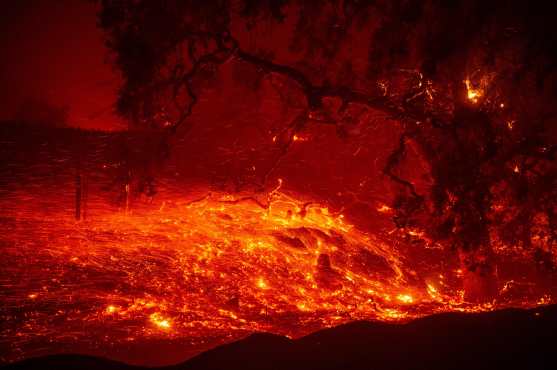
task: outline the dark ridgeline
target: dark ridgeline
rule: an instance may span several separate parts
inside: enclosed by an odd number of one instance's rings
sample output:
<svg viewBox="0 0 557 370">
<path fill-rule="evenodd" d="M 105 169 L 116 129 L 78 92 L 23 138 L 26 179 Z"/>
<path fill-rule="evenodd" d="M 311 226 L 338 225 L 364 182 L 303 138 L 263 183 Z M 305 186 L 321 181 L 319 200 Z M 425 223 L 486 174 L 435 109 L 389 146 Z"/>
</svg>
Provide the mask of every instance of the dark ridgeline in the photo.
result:
<svg viewBox="0 0 557 370">
<path fill-rule="evenodd" d="M 359 321 L 320 331 L 296 340 L 271 334 L 257 333 L 239 341 L 212 349 L 178 365 L 150 369 L 171 370 L 251 370 L 327 369 L 332 370 L 359 369 L 394 370 L 425 369 L 429 370 L 464 369 L 502 369 L 556 369 L 555 346 L 557 342 L 557 305 L 525 310 L 512 309 L 486 313 L 470 314 L 446 313 L 415 320 L 407 324 L 395 324 Z M 27 360 L 6 366 L 3 370 L 45 370 L 50 369 L 117 370 L 148 369 L 88 356 L 70 355 L 56 355 Z"/>
</svg>

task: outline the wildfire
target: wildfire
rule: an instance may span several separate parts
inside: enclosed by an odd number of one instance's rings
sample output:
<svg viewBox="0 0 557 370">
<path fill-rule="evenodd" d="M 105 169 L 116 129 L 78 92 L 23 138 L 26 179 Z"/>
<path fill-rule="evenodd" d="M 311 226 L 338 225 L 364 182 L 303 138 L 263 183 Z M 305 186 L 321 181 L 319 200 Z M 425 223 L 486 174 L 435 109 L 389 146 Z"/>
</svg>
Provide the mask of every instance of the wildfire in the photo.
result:
<svg viewBox="0 0 557 370">
<path fill-rule="evenodd" d="M 118 310 L 118 308 L 112 305 L 108 305 L 110 306 L 107 306 L 106 311 L 107 314 L 113 314 L 117 312 Z"/>
<path fill-rule="evenodd" d="M 262 289 L 267 289 L 269 288 L 267 284 L 264 280 L 263 278 L 259 278 L 257 282 L 257 286 Z"/>
<path fill-rule="evenodd" d="M 493 73 L 487 73 L 478 78 L 473 81 L 469 78 L 467 78 L 463 81 L 466 88 L 466 97 L 471 103 L 476 104 L 483 98 L 487 98 L 488 92 L 488 88 L 492 81 L 493 81 L 494 75 Z M 498 104 L 501 109 L 506 107 L 504 103 L 500 103 Z"/>
<path fill-rule="evenodd" d="M 392 208 L 384 204 L 383 204 L 379 207 L 377 207 L 377 211 L 381 213 L 390 213 L 392 212 Z"/>
<path fill-rule="evenodd" d="M 301 142 L 309 140 L 305 137 L 298 135 L 294 134 L 296 135 L 293 135 L 292 140 L 295 142 Z"/>
<path fill-rule="evenodd" d="M 214 194 L 195 202 L 175 202 L 143 212 L 118 212 L 77 224 L 63 215 L 40 219 L 30 213 L 12 237 L 17 248 L 2 247 L 7 262 L 3 271 L 3 282 L 9 281 L 9 289 L 3 289 L 2 300 L 9 303 L 2 312 L 2 320 L 12 322 L 0 332 L 0 342 L 11 342 L 17 334 L 16 348 L 24 348 L 39 337 L 62 342 L 69 331 L 73 337 L 98 343 L 107 339 L 121 343 L 158 338 L 219 338 L 223 342 L 249 331 L 267 331 L 292 336 L 304 335 L 317 327 L 326 327 L 357 319 L 402 320 L 448 310 L 475 311 L 495 308 L 464 303 L 460 287 L 461 270 L 431 272 L 428 282 L 417 283 L 417 274 L 394 244 L 360 231 L 346 220 L 343 214 L 333 212 L 328 207 L 288 196 L 279 191 L 283 181 L 271 192 L 268 207 L 251 199 L 239 200 L 229 194 Z M 25 270 L 8 261 L 27 260 Z M 390 207 L 382 204 L 377 211 L 389 213 Z M 419 233 L 410 230 L 409 234 L 419 237 Z M 41 243 L 41 248 L 34 248 L 35 243 Z"/>
<path fill-rule="evenodd" d="M 469 79 L 466 79 L 464 82 L 466 86 L 467 92 L 467 99 L 474 103 L 477 103 L 479 98 L 483 95 L 483 90 L 479 88 L 474 87 Z"/>
<path fill-rule="evenodd" d="M 165 318 L 159 313 L 154 313 L 149 316 L 151 322 L 157 326 L 158 327 L 164 330 L 170 329 L 171 325 L 169 320 Z"/>
<path fill-rule="evenodd" d="M 397 297 L 398 300 L 403 303 L 410 304 L 414 302 L 413 298 L 411 295 L 405 294 L 399 294 Z"/>
</svg>

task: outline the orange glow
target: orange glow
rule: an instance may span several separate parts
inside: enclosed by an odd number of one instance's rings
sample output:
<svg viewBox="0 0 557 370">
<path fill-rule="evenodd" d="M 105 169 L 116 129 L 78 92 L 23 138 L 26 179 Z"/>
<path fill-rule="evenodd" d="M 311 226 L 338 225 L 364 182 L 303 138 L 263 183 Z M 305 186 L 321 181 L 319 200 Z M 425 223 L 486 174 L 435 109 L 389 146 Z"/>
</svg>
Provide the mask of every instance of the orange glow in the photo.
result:
<svg viewBox="0 0 557 370">
<path fill-rule="evenodd" d="M 14 326 L 21 344 L 47 332 L 53 340 L 65 334 L 58 325 L 75 325 L 74 332 L 89 336 L 93 333 L 101 338 L 108 334 L 114 342 L 138 341 L 156 338 L 205 338 L 222 335 L 222 342 L 230 341 L 238 333 L 265 331 L 296 337 L 313 330 L 359 319 L 390 321 L 407 320 L 438 312 L 455 311 L 485 311 L 510 305 L 521 306 L 551 303 L 551 296 L 483 305 L 464 302 L 462 286 L 463 270 L 426 271 L 427 276 L 419 276 L 397 244 L 387 239 L 363 232 L 343 215 L 318 202 L 280 192 L 284 182 L 280 179 L 277 187 L 268 194 L 266 204 L 224 193 L 214 193 L 193 202 L 176 200 L 166 205 L 153 204 L 152 209 L 110 213 L 78 223 L 63 214 L 33 221 L 43 227 L 39 232 L 48 235 L 40 255 L 32 245 L 23 244 L 18 253 L 24 253 L 29 262 L 25 272 L 41 285 L 40 294 L 23 279 L 16 279 L 18 269 L 7 273 L 14 275 L 14 292 L 20 294 L 10 298 L 14 305 L 26 306 L 26 321 Z M 29 232 L 22 227 L 15 239 L 24 241 Z M 410 229 L 404 233 L 419 239 L 423 231 Z M 378 212 L 391 212 L 389 205 L 379 205 Z M 42 306 L 53 307 L 51 311 L 40 311 Z M 46 274 L 44 266 L 53 266 Z M 5 331 L 4 338 L 12 337 Z"/>
<path fill-rule="evenodd" d="M 164 330 L 170 329 L 171 325 L 169 320 L 165 318 L 159 313 L 154 313 L 149 316 L 151 322 L 157 326 L 158 327 Z"/>
<path fill-rule="evenodd" d="M 488 93 L 488 88 L 493 79 L 494 75 L 493 73 L 487 73 L 478 78 L 475 78 L 473 82 L 469 77 L 463 81 L 465 85 L 466 89 L 467 98 L 471 103 L 475 104 L 479 103 L 481 99 L 489 100 L 487 95 Z M 505 103 L 500 103 L 499 105 L 500 109 L 505 107 Z"/>
<path fill-rule="evenodd" d="M 383 213 L 390 213 L 392 212 L 392 208 L 384 204 L 377 208 L 377 210 L 378 212 Z"/>
<path fill-rule="evenodd" d="M 467 92 L 467 99 L 474 103 L 477 103 L 479 98 L 483 95 L 483 91 L 481 89 L 475 88 L 473 86 L 470 80 L 466 79 L 464 82 L 466 86 Z"/>
<path fill-rule="evenodd" d="M 437 300 L 440 298 L 437 289 L 433 285 L 428 283 L 427 286 L 427 291 L 430 297 L 436 300 Z"/>
<path fill-rule="evenodd" d="M 405 294 L 399 294 L 397 297 L 398 300 L 403 303 L 409 304 L 413 303 L 413 298 L 411 295 Z"/>
<path fill-rule="evenodd" d="M 117 312 L 118 310 L 118 308 L 112 305 L 108 305 L 110 306 L 107 306 L 106 311 L 107 314 L 112 314 Z"/>
<path fill-rule="evenodd" d="M 267 284 L 263 278 L 259 278 L 257 282 L 257 286 L 262 289 L 267 289 L 269 288 Z"/>
</svg>

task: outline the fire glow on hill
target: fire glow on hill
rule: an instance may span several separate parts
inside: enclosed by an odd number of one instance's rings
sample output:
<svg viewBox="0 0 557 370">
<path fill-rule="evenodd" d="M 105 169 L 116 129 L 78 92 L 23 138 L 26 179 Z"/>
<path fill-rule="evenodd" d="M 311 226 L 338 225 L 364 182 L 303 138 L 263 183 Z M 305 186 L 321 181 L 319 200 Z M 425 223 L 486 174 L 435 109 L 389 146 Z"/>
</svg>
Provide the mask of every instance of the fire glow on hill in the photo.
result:
<svg viewBox="0 0 557 370">
<path fill-rule="evenodd" d="M 193 349 L 225 342 L 254 331 L 267 331 L 296 337 L 318 329 L 360 319 L 385 320 L 406 320 L 438 312 L 457 311 L 474 312 L 506 307 L 528 307 L 551 302 L 551 295 L 519 279 L 502 282 L 497 300 L 480 303 L 466 303 L 462 283 L 463 271 L 458 263 L 444 263 L 442 251 L 426 251 L 433 246 L 417 247 L 431 260 L 415 261 L 405 254 L 404 244 L 394 238 L 383 239 L 357 229 L 341 215 L 313 202 L 303 202 L 280 192 L 279 186 L 262 203 L 253 198 L 240 199 L 228 194 L 209 194 L 193 201 L 162 203 L 160 208 L 127 213 L 123 210 L 76 223 L 65 211 L 47 214 L 20 214 L 13 229 L 4 238 L 2 270 L 3 301 L 1 342 L 11 344 L 6 359 L 12 360 L 33 354 L 47 353 L 40 344 L 45 342 L 120 357 L 105 348 L 155 340 L 186 340 Z M 391 208 L 383 204 L 377 212 L 390 214 Z M 416 233 L 410 230 L 407 235 L 414 238 Z"/>
<path fill-rule="evenodd" d="M 461 1 L 449 6 L 435 1 L 264 1 L 153 2 L 104 0 L 99 16 L 114 62 L 124 77 L 116 107 L 134 130 L 111 134 L 13 124 L 3 126 L 0 204 L 5 210 L 0 221 L 6 231 L 0 237 L 0 320 L 0 344 L 5 345 L 1 360 L 8 361 L 61 350 L 99 354 L 142 363 L 124 348 L 159 342 L 187 341 L 191 354 L 257 330 L 294 336 L 357 319 L 406 320 L 439 312 L 493 310 L 505 307 L 527 307 L 552 303 L 556 292 L 557 192 L 557 67 L 554 44 L 556 32 L 546 28 L 546 12 L 522 2 L 487 6 L 484 1 Z M 185 357 L 181 354 L 151 358 L 150 363 L 173 362 Z"/>
</svg>

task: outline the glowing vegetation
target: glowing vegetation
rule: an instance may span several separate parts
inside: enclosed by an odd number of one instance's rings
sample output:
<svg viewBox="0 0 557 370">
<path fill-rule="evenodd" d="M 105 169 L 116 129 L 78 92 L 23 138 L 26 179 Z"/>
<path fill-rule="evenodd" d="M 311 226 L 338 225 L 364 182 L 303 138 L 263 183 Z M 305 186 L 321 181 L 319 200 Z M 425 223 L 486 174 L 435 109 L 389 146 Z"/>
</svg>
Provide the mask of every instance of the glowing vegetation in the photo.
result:
<svg viewBox="0 0 557 370">
<path fill-rule="evenodd" d="M 19 219 L 21 226 L 12 237 L 18 247 L 2 249 L 7 260 L 26 261 L 25 270 L 13 264 L 4 267 L 2 299 L 7 305 L 1 320 L 9 324 L 0 334 L 1 339 L 20 349 L 40 337 L 62 342 L 69 337 L 94 343 L 139 341 L 151 338 L 188 338 L 193 340 L 220 337 L 224 342 L 244 332 L 267 331 L 293 336 L 356 319 L 403 320 L 436 312 L 455 310 L 466 311 L 489 310 L 506 305 L 525 306 L 550 303 L 552 298 L 546 295 L 534 301 L 504 301 L 480 305 L 465 304 L 458 269 L 419 277 L 398 250 L 397 245 L 359 231 L 339 214 L 331 212 L 327 207 L 303 202 L 274 190 L 267 208 L 249 199 L 240 201 L 227 194 L 209 196 L 194 202 L 179 202 L 148 212 L 116 213 L 78 223 L 63 215 L 40 219 Z M 35 238 L 44 244 L 39 250 L 33 246 Z"/>
</svg>

